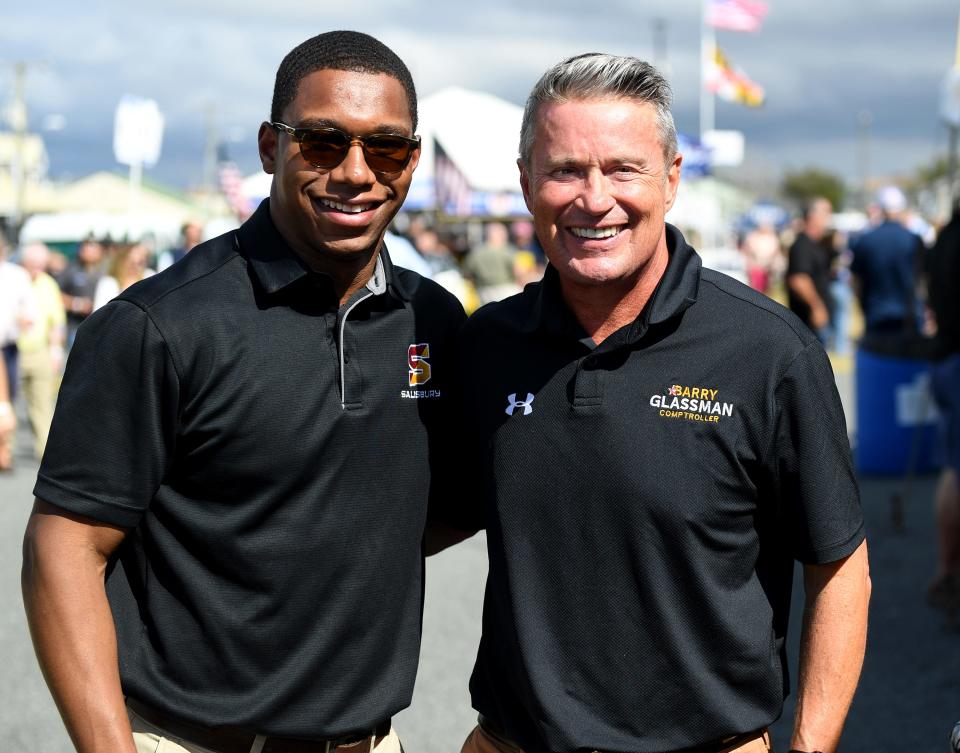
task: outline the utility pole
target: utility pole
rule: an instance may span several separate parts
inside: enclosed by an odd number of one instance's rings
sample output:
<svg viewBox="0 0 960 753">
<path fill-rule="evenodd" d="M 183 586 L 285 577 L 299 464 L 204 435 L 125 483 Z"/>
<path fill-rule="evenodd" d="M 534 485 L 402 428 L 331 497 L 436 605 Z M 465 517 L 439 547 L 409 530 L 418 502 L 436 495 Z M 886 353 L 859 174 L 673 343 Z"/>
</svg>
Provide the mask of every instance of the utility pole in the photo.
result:
<svg viewBox="0 0 960 753">
<path fill-rule="evenodd" d="M 652 63 L 665 77 L 669 78 L 669 64 L 667 52 L 667 30 L 668 24 L 667 20 L 661 17 L 657 17 L 652 20 L 652 34 L 653 38 L 652 57 Z"/>
<path fill-rule="evenodd" d="M 869 186 L 871 178 L 870 152 L 871 132 L 873 121 L 873 113 L 867 109 L 861 109 L 857 115 L 857 164 L 860 189 L 860 200 L 861 208 L 866 209 L 869 202 L 870 192 Z"/>
<path fill-rule="evenodd" d="M 208 198 L 214 194 L 217 170 L 217 152 L 219 139 L 216 124 L 216 105 L 209 101 L 204 108 L 204 145 L 202 186 L 204 193 Z"/>
<path fill-rule="evenodd" d="M 18 241 L 20 229 L 24 220 L 26 187 L 28 176 L 26 160 L 26 145 L 29 121 L 26 99 L 26 79 L 29 69 L 45 66 L 45 61 L 15 61 L 11 66 L 13 70 L 13 97 L 6 110 L 6 120 L 12 134 L 11 177 L 12 199 L 13 203 L 10 224 L 14 242 Z"/>
<path fill-rule="evenodd" d="M 11 224 L 14 242 L 18 241 L 20 229 L 23 221 L 26 177 L 26 170 L 24 150 L 25 139 L 28 123 L 28 114 L 25 96 L 25 79 L 29 64 L 21 60 L 13 64 L 14 81 L 13 90 L 13 99 L 9 106 L 7 120 L 13 136 L 11 160 L 11 182 L 13 205 Z"/>
</svg>

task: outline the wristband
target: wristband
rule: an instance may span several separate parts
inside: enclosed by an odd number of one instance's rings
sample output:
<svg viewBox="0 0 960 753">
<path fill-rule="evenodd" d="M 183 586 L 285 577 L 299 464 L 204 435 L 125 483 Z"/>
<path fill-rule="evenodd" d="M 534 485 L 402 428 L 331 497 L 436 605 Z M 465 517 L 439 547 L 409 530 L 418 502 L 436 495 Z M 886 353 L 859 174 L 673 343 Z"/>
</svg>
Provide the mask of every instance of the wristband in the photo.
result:
<svg viewBox="0 0 960 753">
<path fill-rule="evenodd" d="M 0 417 L 8 415 L 12 412 L 12 404 L 9 402 L 0 402 Z"/>
</svg>

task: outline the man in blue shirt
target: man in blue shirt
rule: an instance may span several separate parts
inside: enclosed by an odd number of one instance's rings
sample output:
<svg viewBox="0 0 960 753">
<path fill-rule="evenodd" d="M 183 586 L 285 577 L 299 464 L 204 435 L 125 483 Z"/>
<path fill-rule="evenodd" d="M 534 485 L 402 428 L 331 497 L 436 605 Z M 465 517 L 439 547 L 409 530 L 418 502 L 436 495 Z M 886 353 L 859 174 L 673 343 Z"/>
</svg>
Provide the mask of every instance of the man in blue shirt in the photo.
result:
<svg viewBox="0 0 960 753">
<path fill-rule="evenodd" d="M 865 316 L 866 335 L 893 335 L 917 330 L 917 316 L 914 290 L 915 282 L 915 268 L 922 245 L 921 239 L 902 224 L 902 218 L 907 206 L 905 195 L 896 187 L 888 186 L 879 191 L 877 201 L 883 213 L 883 220 L 880 225 L 861 236 L 852 246 L 853 256 L 851 270 Z"/>
</svg>

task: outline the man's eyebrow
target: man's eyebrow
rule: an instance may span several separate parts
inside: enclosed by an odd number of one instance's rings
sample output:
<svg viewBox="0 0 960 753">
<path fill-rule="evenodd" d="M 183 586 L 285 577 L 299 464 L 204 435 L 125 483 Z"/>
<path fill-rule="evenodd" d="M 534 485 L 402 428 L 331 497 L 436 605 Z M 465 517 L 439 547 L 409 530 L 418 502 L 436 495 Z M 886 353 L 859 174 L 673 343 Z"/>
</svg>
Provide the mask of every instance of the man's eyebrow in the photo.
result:
<svg viewBox="0 0 960 753">
<path fill-rule="evenodd" d="M 335 128 L 343 131 L 347 134 L 352 132 L 342 124 L 334 120 L 323 118 L 312 118 L 308 117 L 301 120 L 294 126 L 298 128 Z M 384 133 L 401 136 L 407 136 L 409 132 L 409 128 L 394 124 L 380 123 L 369 129 L 366 133 Z M 355 134 L 358 135 L 367 135 L 365 134 Z"/>
</svg>

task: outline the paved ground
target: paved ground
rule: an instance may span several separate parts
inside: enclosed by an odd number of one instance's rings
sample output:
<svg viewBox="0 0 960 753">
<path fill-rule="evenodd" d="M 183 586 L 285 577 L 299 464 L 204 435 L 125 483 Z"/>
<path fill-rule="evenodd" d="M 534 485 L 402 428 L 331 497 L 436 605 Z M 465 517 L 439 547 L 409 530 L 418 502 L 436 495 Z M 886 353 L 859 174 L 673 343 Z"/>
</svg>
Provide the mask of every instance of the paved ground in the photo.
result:
<svg viewBox="0 0 960 753">
<path fill-rule="evenodd" d="M 850 753 L 945 753 L 950 728 L 960 717 L 960 630 L 947 627 L 941 615 L 925 606 L 921 595 L 934 563 L 934 537 L 931 507 L 933 479 L 920 479 L 906 505 L 904 533 L 895 532 L 890 523 L 890 495 L 900 487 L 897 480 L 865 479 L 861 485 L 870 541 L 874 596 L 871 608 L 871 630 L 865 671 L 847 726 L 842 749 Z M 466 687 L 479 634 L 479 621 L 486 568 L 483 537 L 477 537 L 429 560 L 421 669 L 412 706 L 394 720 L 409 753 L 455 753 L 474 722 Z M 7 607 L 0 614 L 0 643 L 3 647 L 3 681 L 0 685 L 0 753 L 70 753 L 71 748 L 36 665 L 23 617 L 19 586 L 20 540 L 28 512 L 36 464 L 21 456 L 17 471 L 0 477 L 0 596 Z M 788 747 L 790 704 L 773 732 L 777 751 L 785 751 Z M 838 383 L 846 403 L 850 396 L 849 374 L 838 368 Z M 795 658 L 800 608 L 795 597 L 791 651 Z"/>
</svg>

